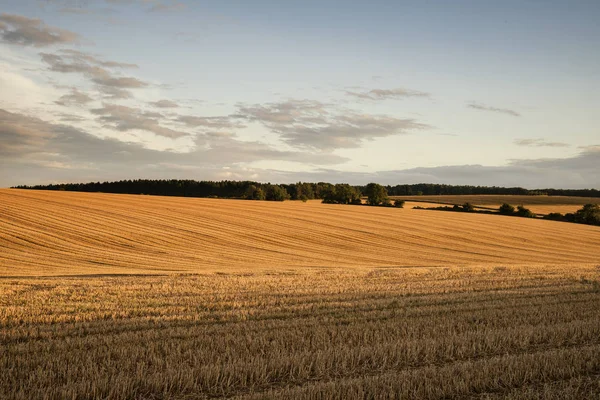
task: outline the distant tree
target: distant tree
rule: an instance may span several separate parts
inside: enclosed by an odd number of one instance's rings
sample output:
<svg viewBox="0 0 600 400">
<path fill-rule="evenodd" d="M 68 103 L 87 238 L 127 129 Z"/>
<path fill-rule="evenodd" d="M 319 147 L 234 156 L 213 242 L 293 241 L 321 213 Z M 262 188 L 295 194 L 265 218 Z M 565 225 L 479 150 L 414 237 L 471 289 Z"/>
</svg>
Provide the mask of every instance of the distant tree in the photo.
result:
<svg viewBox="0 0 600 400">
<path fill-rule="evenodd" d="M 586 204 L 579 210 L 575 213 L 574 217 L 574 221 L 580 223 L 592 225 L 600 225 L 600 206 L 597 204 Z"/>
<path fill-rule="evenodd" d="M 513 215 L 515 212 L 515 208 L 511 205 L 507 203 L 503 203 L 499 208 L 499 213 L 505 215 Z"/>
<path fill-rule="evenodd" d="M 543 218 L 549 220 L 560 221 L 564 220 L 565 217 L 560 213 L 554 212 L 555 213 L 550 213 L 544 216 Z"/>
<path fill-rule="evenodd" d="M 307 202 L 309 198 L 308 197 L 307 195 L 303 194 L 302 194 L 299 199 L 300 200 L 303 202 Z"/>
<path fill-rule="evenodd" d="M 360 201 L 361 194 L 356 188 L 351 186 L 348 184 L 337 184 L 322 188 L 321 194 L 322 192 L 323 203 L 344 204 L 361 204 L 361 199 Z"/>
<path fill-rule="evenodd" d="M 566 213 L 564 216 L 564 221 L 571 222 L 576 222 L 575 219 L 575 213 Z"/>
<path fill-rule="evenodd" d="M 265 200 L 266 197 L 264 192 L 262 188 L 258 187 L 255 185 L 250 185 L 246 191 L 244 198 L 250 200 Z"/>
<path fill-rule="evenodd" d="M 287 191 L 281 186 L 277 185 L 273 185 L 267 184 L 265 192 L 265 199 L 271 201 L 283 201 L 289 199 L 289 195 Z"/>
<path fill-rule="evenodd" d="M 519 205 L 517 208 L 516 215 L 520 216 L 521 217 L 533 218 L 536 216 L 533 212 L 526 208 L 522 205 Z"/>
<path fill-rule="evenodd" d="M 394 202 L 394 207 L 400 208 L 404 208 L 405 202 L 404 200 L 396 199 Z"/>
<path fill-rule="evenodd" d="M 310 199 L 314 199 L 315 197 L 313 186 L 311 183 L 305 183 L 299 182 L 294 185 L 293 184 L 295 190 L 294 194 L 291 198 L 298 199 L 302 199 L 303 195 L 307 200 Z"/>
<path fill-rule="evenodd" d="M 365 195 L 368 197 L 367 204 L 374 206 L 381 205 L 388 201 L 389 201 L 387 191 L 385 187 L 376 183 L 369 183 L 365 189 Z"/>
<path fill-rule="evenodd" d="M 353 187 L 347 184 L 335 184 L 335 193 L 336 199 L 339 204 L 352 204 L 352 203 L 356 204 L 357 201 L 360 201 L 361 194 Z"/>
<path fill-rule="evenodd" d="M 473 212 L 475 209 L 473 205 L 471 203 L 467 202 L 462 205 L 462 211 L 467 212 Z"/>
</svg>

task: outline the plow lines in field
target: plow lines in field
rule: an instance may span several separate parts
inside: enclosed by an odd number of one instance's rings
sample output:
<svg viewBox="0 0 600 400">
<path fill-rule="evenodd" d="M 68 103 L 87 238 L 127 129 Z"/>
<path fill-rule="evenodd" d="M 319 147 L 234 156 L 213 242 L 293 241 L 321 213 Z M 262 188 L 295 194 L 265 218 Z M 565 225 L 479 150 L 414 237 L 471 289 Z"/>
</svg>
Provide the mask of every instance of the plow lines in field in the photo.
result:
<svg viewBox="0 0 600 400">
<path fill-rule="evenodd" d="M 474 265 L 591 264 L 600 262 L 600 228 L 588 226 L 499 216 L 321 204 L 317 201 L 305 203 L 288 201 L 283 203 L 231 200 L 17 190 L 0 190 L 0 276 L 132 273 L 192 273 L 222 270 L 265 270 L 302 267 L 346 267 Z"/>
</svg>

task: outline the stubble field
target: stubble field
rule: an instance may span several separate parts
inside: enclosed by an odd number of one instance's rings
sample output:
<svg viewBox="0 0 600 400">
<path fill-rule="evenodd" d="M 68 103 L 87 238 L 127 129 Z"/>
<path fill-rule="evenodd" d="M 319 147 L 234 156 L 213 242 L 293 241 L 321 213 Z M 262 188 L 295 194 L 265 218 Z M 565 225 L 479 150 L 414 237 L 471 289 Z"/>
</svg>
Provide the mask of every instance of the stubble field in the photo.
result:
<svg viewBox="0 0 600 400">
<path fill-rule="evenodd" d="M 454 204 L 461 205 L 468 202 L 477 207 L 486 208 L 492 208 L 496 209 L 505 202 L 514 206 L 522 205 L 539 215 L 544 215 L 555 212 L 562 213 L 562 214 L 575 212 L 586 204 L 596 204 L 600 203 L 600 199 L 591 197 L 551 196 L 515 195 L 427 195 L 423 196 L 392 196 L 393 199 L 402 199 L 406 201 L 417 202 L 423 202 L 452 205 Z M 428 204 L 423 207 L 429 207 Z"/>
<path fill-rule="evenodd" d="M 278 203 L 117 195 L 0 190 L 0 399 L 52 398 L 146 399 L 261 398 L 494 398 L 562 399 L 567 398 L 598 398 L 600 387 L 600 227 L 499 216 L 290 202 Z"/>
</svg>

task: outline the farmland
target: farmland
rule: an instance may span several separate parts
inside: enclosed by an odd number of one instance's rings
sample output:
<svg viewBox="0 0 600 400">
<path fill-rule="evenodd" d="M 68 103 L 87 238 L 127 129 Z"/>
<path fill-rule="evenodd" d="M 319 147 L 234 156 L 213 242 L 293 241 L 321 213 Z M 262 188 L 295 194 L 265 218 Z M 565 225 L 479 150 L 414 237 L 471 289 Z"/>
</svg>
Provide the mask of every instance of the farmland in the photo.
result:
<svg viewBox="0 0 600 400">
<path fill-rule="evenodd" d="M 600 227 L 491 215 L 431 212 L 420 210 L 321 204 L 317 201 L 275 203 L 228 200 L 11 190 L 0 191 L 0 399 L 124 398 L 185 399 L 339 398 L 522 398 L 529 399 L 597 398 L 600 391 Z"/>
<path fill-rule="evenodd" d="M 483 208 L 497 208 L 504 203 L 512 204 L 513 206 L 522 205 L 529 209 L 536 214 L 548 214 L 553 212 L 566 213 L 570 213 L 576 211 L 586 204 L 596 204 L 600 203 L 600 198 L 590 197 L 548 196 L 514 195 L 433 195 L 429 196 L 392 196 L 393 199 L 401 199 L 406 201 L 445 204 L 451 205 L 455 204 L 459 205 L 469 202 L 475 206 L 479 206 Z"/>
</svg>

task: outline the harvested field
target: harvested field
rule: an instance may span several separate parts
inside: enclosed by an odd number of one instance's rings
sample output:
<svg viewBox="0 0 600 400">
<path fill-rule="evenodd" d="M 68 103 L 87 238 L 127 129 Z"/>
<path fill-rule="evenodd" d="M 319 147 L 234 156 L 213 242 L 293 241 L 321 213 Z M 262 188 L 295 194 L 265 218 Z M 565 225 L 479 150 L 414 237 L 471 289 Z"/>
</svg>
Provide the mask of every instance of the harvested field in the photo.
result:
<svg viewBox="0 0 600 400">
<path fill-rule="evenodd" d="M 600 227 L 490 215 L 446 213 L 420 210 L 321 204 L 317 202 L 267 202 L 232 200 L 14 190 L 0 190 L 0 276 L 22 276 L 96 274 L 140 274 L 193 273 L 216 271 L 278 271 L 302 267 L 360 267 L 544 265 L 588 265 L 600 262 Z"/>
<path fill-rule="evenodd" d="M 440 399 L 444 398 L 513 399 L 596 399 L 600 394 L 600 227 L 501 216 L 295 202 L 263 202 L 78 193 L 0 190 L 0 399 L 201 399 L 224 398 L 249 399 Z"/>
<path fill-rule="evenodd" d="M 469 267 L 331 270 L 300 269 L 295 272 L 156 276 L 0 279 L 0 371 L 0 399 L 69 398 L 130 399 L 166 398 L 181 399 L 229 398 L 342 399 L 383 398 L 427 399 L 450 398 L 498 398 L 593 399 L 600 395 L 600 271 L 594 267 Z"/>
<path fill-rule="evenodd" d="M 497 208 L 505 202 L 514 206 L 522 205 L 529 209 L 536 214 L 547 214 L 553 212 L 567 213 L 576 211 L 586 204 L 600 204 L 600 198 L 586 197 L 556 196 L 538 196 L 516 195 L 440 195 L 438 196 L 391 196 L 392 199 L 402 199 L 406 201 L 417 202 L 422 202 L 429 203 L 422 207 L 431 207 L 429 204 L 434 203 L 451 205 L 456 204 L 460 205 L 468 202 L 476 206 L 480 206 L 483 208 Z"/>
</svg>

